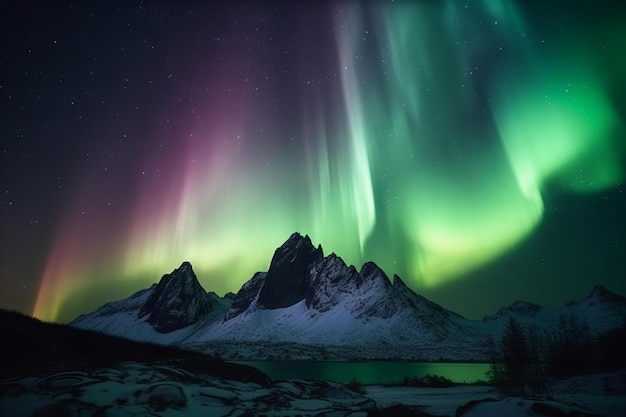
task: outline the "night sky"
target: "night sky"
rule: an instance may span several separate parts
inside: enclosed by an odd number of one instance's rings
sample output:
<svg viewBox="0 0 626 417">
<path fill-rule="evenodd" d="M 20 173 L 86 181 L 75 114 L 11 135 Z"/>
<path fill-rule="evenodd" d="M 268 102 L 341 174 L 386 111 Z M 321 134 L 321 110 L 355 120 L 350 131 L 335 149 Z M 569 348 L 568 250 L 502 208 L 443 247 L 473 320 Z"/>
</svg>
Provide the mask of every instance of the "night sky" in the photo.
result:
<svg viewBox="0 0 626 417">
<path fill-rule="evenodd" d="M 20 310 L 43 319 L 63 322 L 152 284 L 188 259 L 205 289 L 219 293 L 234 292 L 258 270 L 267 270 L 274 250 L 296 230 L 357 266 L 373 260 L 391 276 L 398 273 L 415 291 L 462 315 L 477 319 L 518 298 L 550 306 L 586 296 L 597 283 L 626 296 L 626 10 L 623 2 L 431 1 L 384 2 L 234 2 L 230 5 L 175 2 L 14 3 L 0 8 L 0 307 Z"/>
</svg>

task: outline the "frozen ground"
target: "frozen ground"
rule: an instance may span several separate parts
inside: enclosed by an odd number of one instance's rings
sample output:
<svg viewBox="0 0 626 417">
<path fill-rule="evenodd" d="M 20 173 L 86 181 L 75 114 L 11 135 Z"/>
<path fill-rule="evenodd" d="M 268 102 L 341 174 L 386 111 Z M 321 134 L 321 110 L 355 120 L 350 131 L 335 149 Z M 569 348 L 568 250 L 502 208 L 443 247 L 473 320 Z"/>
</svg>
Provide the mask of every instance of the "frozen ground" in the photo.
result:
<svg viewBox="0 0 626 417">
<path fill-rule="evenodd" d="M 365 387 L 365 395 L 376 403 L 379 408 L 388 408 L 400 404 L 418 409 L 431 415 L 440 416 L 454 416 L 457 408 L 473 400 L 496 397 L 496 393 L 494 388 L 487 386 L 461 386 L 446 388 L 399 387 L 391 387 L 375 385 Z"/>
<path fill-rule="evenodd" d="M 169 365 L 146 365 L 134 362 L 127 362 L 116 367 L 89 372 L 63 372 L 45 377 L 25 377 L 0 382 L 0 416 L 67 415 L 94 416 L 134 416 L 141 415 L 164 416 L 199 415 L 214 416 L 315 416 L 356 417 L 400 404 L 433 416 L 455 416 L 458 408 L 471 402 L 489 398 L 497 399 L 497 394 L 492 387 L 475 385 L 444 388 L 393 387 L 375 385 L 362 387 L 361 392 L 355 392 L 344 385 L 328 382 L 298 381 L 275 381 L 265 384 L 227 380 L 204 374 L 197 374 Z M 479 402 L 465 411 L 463 417 L 515 416 L 543 416 L 566 415 L 618 417 L 626 416 L 626 372 L 602 374 L 574 378 L 552 384 L 550 400 L 532 400 L 509 398 L 488 402 Z"/>
<path fill-rule="evenodd" d="M 527 400 L 516 398 L 507 398 L 497 401 L 480 404 L 466 412 L 462 417 L 518 416 L 581 415 L 585 414 L 567 414 L 574 412 L 585 412 L 591 415 L 600 415 L 606 417 L 626 417 L 626 371 L 613 373 L 599 374 L 577 377 L 561 381 L 556 381 L 550 384 L 550 400 Z M 439 416 L 454 416 L 458 408 L 472 401 L 490 398 L 498 400 L 498 395 L 494 388 L 487 386 L 470 385 L 445 388 L 392 387 L 378 386 L 367 386 L 365 395 L 370 398 L 381 408 L 387 408 L 399 404 L 415 407 L 429 414 Z M 561 410 L 564 414 L 550 414 L 549 407 L 555 410 Z"/>
<path fill-rule="evenodd" d="M 485 401 L 467 405 L 467 409 L 457 415 L 461 417 L 525 417 L 529 416 L 542 417 L 555 417 L 559 416 L 568 417 L 600 417 L 600 415 L 592 411 L 576 406 L 567 405 L 557 401 L 547 400 L 540 401 L 514 397 L 509 397 L 495 401 Z"/>
<path fill-rule="evenodd" d="M 614 417 L 626 416 L 626 370 L 620 372 L 600 374 L 576 377 L 572 378 L 552 384 L 551 389 L 551 393 L 553 397 L 565 403 L 572 403 L 595 411 L 607 417 L 616 416 Z"/>
<path fill-rule="evenodd" d="M 374 401 L 339 384 L 327 382 L 277 381 L 264 385 L 254 383 L 220 379 L 206 375 L 197 375 L 175 367 L 126 363 L 114 368 L 91 372 L 64 372 L 41 378 L 18 378 L 0 383 L 0 416 L 92 416 L 184 416 L 274 416 L 315 416 L 332 412 L 332 416 L 366 416 L 368 411 L 375 408 Z"/>
</svg>

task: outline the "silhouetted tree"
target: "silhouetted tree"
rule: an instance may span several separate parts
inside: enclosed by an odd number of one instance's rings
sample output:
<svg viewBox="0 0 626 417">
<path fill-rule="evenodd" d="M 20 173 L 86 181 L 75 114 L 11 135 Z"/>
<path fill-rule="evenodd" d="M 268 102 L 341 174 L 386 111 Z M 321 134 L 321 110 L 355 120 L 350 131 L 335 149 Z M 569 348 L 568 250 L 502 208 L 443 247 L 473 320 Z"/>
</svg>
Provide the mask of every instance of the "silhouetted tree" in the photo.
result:
<svg viewBox="0 0 626 417">
<path fill-rule="evenodd" d="M 509 393 L 518 394 L 522 394 L 528 381 L 528 377 L 527 366 L 529 358 L 529 354 L 528 345 L 524 330 L 519 323 L 515 319 L 511 317 L 505 327 L 500 342 L 500 346 L 502 358 L 502 362 L 504 366 L 504 385 Z"/>
<path fill-rule="evenodd" d="M 622 327 L 594 337 L 587 322 L 572 316 L 560 317 L 557 327 L 545 333 L 545 337 L 541 337 L 536 327 L 530 324 L 525 330 L 515 318 L 510 318 L 504 329 L 498 347 L 492 338 L 488 338 L 486 345 L 490 362 L 490 367 L 487 377 L 498 389 L 506 394 L 522 395 L 526 394 L 539 395 L 548 394 L 546 375 L 563 378 L 595 372 L 605 372 L 626 369 L 626 322 Z"/>
<path fill-rule="evenodd" d="M 542 340 L 535 326 L 530 324 L 527 330 L 527 343 L 528 355 L 527 368 L 528 386 L 531 392 L 535 395 L 547 394 L 547 387 L 544 366 L 544 352 Z"/>
<path fill-rule="evenodd" d="M 566 377 L 588 373 L 594 369 L 595 347 L 595 342 L 589 326 L 585 321 L 580 321 L 573 314 L 568 318 L 562 315 L 559 319 L 558 327 L 551 332 L 548 337 L 547 370 L 550 375 L 558 377 Z"/>
<path fill-rule="evenodd" d="M 489 357 L 490 365 L 487 375 L 488 380 L 491 384 L 495 385 L 498 390 L 502 390 L 504 387 L 505 375 L 504 366 L 502 363 L 501 357 L 495 341 L 493 337 L 489 335 L 486 345 Z"/>
<path fill-rule="evenodd" d="M 626 369 L 626 355 L 623 353 L 626 352 L 626 322 L 622 327 L 611 330 L 601 335 L 599 335 L 595 342 L 597 359 L 595 363 L 597 370 L 603 372 Z"/>
</svg>

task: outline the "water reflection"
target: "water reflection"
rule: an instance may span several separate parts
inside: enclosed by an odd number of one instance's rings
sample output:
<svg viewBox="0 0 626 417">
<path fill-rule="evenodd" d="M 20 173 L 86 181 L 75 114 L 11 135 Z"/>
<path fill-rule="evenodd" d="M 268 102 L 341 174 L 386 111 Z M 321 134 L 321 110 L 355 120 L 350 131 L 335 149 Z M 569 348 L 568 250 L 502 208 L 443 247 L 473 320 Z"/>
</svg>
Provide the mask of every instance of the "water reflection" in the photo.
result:
<svg viewBox="0 0 626 417">
<path fill-rule="evenodd" d="M 236 363 L 253 366 L 265 373 L 273 379 L 329 380 L 341 383 L 348 383 L 355 380 L 363 384 L 391 384 L 402 383 L 406 378 L 421 377 L 428 375 L 439 375 L 458 383 L 468 383 L 486 380 L 486 375 L 489 365 L 481 363 L 441 363 L 407 362 L 309 362 L 238 361 Z"/>
</svg>

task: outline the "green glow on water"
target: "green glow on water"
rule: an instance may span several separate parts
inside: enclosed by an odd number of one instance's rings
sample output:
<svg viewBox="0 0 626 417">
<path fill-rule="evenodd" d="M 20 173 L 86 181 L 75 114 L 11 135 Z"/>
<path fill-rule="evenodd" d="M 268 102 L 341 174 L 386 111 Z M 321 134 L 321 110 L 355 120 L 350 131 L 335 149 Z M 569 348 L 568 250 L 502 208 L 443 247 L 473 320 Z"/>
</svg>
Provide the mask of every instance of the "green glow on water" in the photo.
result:
<svg viewBox="0 0 626 417">
<path fill-rule="evenodd" d="M 405 378 L 422 377 L 429 375 L 436 375 L 444 377 L 458 383 L 469 383 L 486 380 L 486 375 L 489 365 L 481 363 L 442 363 L 420 362 L 388 362 L 384 361 L 362 362 L 311 362 L 301 361 L 295 362 L 283 361 L 237 361 L 236 363 L 252 366 L 262 371 L 275 380 L 291 379 L 314 380 L 326 380 L 341 383 L 348 383 L 356 381 L 362 384 L 398 384 L 403 382 Z"/>
</svg>

